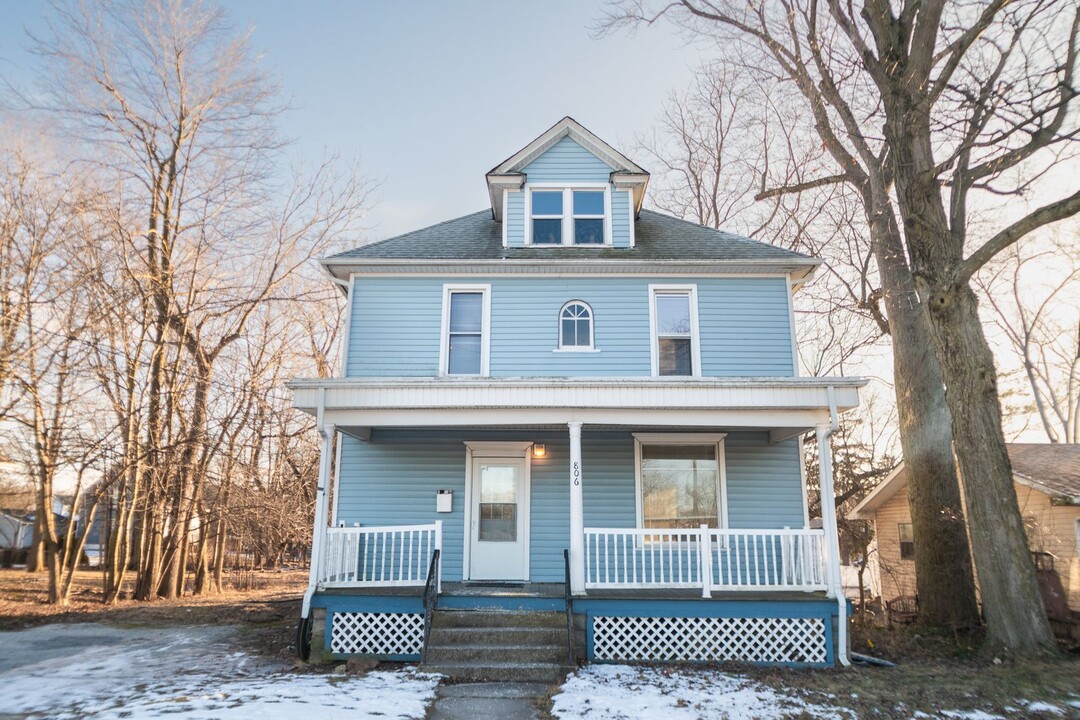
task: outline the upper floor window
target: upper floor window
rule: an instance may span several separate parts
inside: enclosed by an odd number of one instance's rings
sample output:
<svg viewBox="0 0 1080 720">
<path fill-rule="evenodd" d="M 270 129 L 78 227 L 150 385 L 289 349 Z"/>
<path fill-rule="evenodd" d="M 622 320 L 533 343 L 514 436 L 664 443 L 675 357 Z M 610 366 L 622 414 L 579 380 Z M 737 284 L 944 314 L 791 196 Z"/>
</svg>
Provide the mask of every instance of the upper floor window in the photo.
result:
<svg viewBox="0 0 1080 720">
<path fill-rule="evenodd" d="M 489 286 L 478 286 L 444 287 L 441 373 L 448 375 L 488 375 L 488 368 L 490 312 L 489 295 Z"/>
<path fill-rule="evenodd" d="M 586 303 L 579 301 L 571 301 L 563 306 L 560 312 L 559 321 L 559 349 L 592 349 L 594 344 L 593 335 L 593 314 L 591 309 Z"/>
<path fill-rule="evenodd" d="M 700 353 L 698 332 L 696 290 L 695 286 L 650 286 L 650 294 L 653 374 L 660 376 L 696 376 L 700 374 Z"/>
<path fill-rule="evenodd" d="M 915 546 L 913 536 L 913 527 L 912 523 L 898 523 L 898 529 L 900 558 L 903 560 L 914 560 L 915 554 Z"/>
<path fill-rule="evenodd" d="M 606 189 L 574 189 L 570 188 L 552 189 L 533 188 L 530 192 L 531 244 L 536 245 L 602 245 L 606 243 L 607 206 Z"/>
</svg>

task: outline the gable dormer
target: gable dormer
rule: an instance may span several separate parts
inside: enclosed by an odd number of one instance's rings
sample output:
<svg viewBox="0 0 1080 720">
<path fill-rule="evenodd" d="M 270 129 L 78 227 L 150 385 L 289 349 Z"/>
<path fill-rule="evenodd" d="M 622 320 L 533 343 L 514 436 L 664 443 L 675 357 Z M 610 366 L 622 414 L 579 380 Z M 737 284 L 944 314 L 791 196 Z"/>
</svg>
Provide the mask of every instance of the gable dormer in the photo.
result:
<svg viewBox="0 0 1080 720">
<path fill-rule="evenodd" d="M 640 211 L 649 174 L 572 118 L 566 117 L 488 173 L 486 177 L 494 220 L 502 224 L 502 243 L 504 247 L 601 247 L 629 248 L 634 246 L 634 221 Z"/>
</svg>

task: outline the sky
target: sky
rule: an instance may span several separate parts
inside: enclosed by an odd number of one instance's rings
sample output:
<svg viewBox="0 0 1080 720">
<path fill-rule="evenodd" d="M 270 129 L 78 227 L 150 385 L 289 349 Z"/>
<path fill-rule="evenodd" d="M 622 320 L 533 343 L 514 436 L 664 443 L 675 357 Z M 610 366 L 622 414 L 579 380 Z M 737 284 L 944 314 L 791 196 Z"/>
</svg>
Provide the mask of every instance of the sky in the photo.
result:
<svg viewBox="0 0 1080 720">
<path fill-rule="evenodd" d="M 701 48 L 688 45 L 670 23 L 594 40 L 589 28 L 604 10 L 602 0 L 547 0 L 542 3 L 476 0 L 393 2 L 223 0 L 221 4 L 238 29 L 251 28 L 251 43 L 280 83 L 284 96 L 294 107 L 282 121 L 282 131 L 295 142 L 290 152 L 315 163 L 328 152 L 359 159 L 363 174 L 380 184 L 367 225 L 373 241 L 479 210 L 488 204 L 483 174 L 568 114 L 602 138 L 623 150 L 653 125 L 668 94 L 686 86 L 701 58 Z M 48 7 L 45 2 L 0 0 L 0 74 L 28 84 L 38 59 L 27 51 L 26 30 L 41 32 Z"/>
</svg>

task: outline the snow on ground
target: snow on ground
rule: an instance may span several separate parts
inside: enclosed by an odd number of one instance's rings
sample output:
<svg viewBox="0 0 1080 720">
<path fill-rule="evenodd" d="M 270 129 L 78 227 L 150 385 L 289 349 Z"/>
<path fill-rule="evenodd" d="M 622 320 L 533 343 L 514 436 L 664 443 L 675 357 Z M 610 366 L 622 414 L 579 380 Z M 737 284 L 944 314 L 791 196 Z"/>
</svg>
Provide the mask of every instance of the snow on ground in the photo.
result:
<svg viewBox="0 0 1080 720">
<path fill-rule="evenodd" d="M 395 719 L 422 718 L 438 684 L 438 676 L 424 675 L 409 667 L 395 672 L 374 672 L 362 677 L 298 675 L 277 664 L 264 662 L 235 650 L 235 628 L 194 627 L 145 630 L 86 624 L 48 626 L 0 634 L 0 715 L 63 719 L 168 718 L 191 720 L 199 718 L 289 720 L 302 717 Z"/>
<path fill-rule="evenodd" d="M 812 704 L 797 696 L 777 692 L 750 679 L 720 672 L 607 665 L 590 665 L 571 675 L 553 699 L 553 714 L 560 719 L 607 720 L 767 720 L 794 717 L 842 720 L 855 717 L 852 712 L 839 708 Z"/>
</svg>

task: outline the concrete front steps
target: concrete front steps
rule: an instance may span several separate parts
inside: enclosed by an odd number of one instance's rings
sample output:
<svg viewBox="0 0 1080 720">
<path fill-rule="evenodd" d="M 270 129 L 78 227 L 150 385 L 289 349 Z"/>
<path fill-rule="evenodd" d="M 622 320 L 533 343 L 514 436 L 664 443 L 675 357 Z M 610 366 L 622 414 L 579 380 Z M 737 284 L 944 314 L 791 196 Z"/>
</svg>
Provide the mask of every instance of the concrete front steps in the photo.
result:
<svg viewBox="0 0 1080 720">
<path fill-rule="evenodd" d="M 466 610 L 436 610 L 433 616 L 426 657 L 420 668 L 426 671 L 441 673 L 454 680 L 477 682 L 521 682 L 552 683 L 561 679 L 571 668 L 567 662 L 567 639 L 566 614 L 561 612 Z"/>
</svg>

